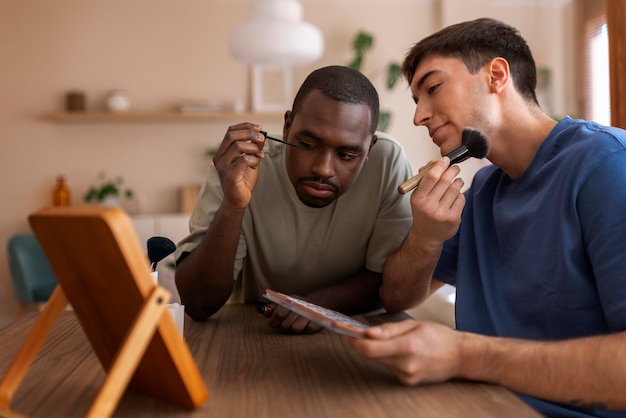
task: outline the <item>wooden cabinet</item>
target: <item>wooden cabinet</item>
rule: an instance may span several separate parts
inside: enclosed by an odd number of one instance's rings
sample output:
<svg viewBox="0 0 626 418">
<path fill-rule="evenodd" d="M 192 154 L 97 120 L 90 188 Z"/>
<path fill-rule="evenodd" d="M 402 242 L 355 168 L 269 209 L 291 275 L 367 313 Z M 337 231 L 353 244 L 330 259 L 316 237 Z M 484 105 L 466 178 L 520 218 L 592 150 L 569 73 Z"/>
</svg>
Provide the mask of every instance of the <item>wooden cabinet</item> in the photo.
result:
<svg viewBox="0 0 626 418">
<path fill-rule="evenodd" d="M 176 243 L 189 234 L 188 224 L 190 215 L 182 213 L 166 213 L 162 214 L 134 214 L 129 216 L 136 231 L 140 242 L 145 250 L 147 240 L 153 236 L 160 236 L 167 237 Z"/>
</svg>

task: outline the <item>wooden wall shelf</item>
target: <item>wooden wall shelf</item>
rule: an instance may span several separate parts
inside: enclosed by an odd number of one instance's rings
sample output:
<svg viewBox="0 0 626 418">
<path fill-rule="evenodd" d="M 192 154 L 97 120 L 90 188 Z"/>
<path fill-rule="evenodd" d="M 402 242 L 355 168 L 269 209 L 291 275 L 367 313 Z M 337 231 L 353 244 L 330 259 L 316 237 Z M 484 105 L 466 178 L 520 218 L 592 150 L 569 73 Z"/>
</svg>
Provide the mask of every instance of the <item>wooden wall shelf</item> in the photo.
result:
<svg viewBox="0 0 626 418">
<path fill-rule="evenodd" d="M 170 112 L 164 111 L 162 112 L 126 112 L 122 113 L 100 112 L 51 112 L 45 113 L 40 117 L 45 121 L 56 123 L 85 123 L 104 122 L 108 123 L 131 122 L 206 122 L 228 120 L 253 121 L 263 119 L 275 119 L 281 123 L 283 119 L 283 114 L 278 112 L 274 113 L 258 113 L 248 112 L 244 113 L 224 112 L 196 112 L 190 113 Z"/>
</svg>

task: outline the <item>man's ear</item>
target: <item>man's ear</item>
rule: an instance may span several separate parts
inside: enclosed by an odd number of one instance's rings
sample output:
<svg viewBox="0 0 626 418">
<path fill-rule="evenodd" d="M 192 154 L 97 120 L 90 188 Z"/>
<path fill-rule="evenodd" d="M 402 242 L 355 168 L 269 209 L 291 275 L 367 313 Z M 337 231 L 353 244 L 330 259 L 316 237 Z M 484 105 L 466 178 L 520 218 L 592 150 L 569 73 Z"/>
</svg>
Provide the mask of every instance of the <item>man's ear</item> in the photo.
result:
<svg viewBox="0 0 626 418">
<path fill-rule="evenodd" d="M 283 139 L 287 141 L 289 131 L 292 123 L 292 111 L 288 110 L 289 111 L 286 111 L 284 115 L 283 134 Z"/>
<path fill-rule="evenodd" d="M 493 59 L 486 65 L 486 69 L 488 73 L 490 89 L 495 93 L 500 93 L 504 88 L 510 80 L 510 70 L 509 65 L 507 60 L 501 57 L 497 57 Z"/>
<path fill-rule="evenodd" d="M 378 137 L 375 133 L 372 137 L 371 142 L 367 153 L 369 156 L 369 152 L 370 154 L 372 148 L 377 141 L 378 139 Z"/>
</svg>

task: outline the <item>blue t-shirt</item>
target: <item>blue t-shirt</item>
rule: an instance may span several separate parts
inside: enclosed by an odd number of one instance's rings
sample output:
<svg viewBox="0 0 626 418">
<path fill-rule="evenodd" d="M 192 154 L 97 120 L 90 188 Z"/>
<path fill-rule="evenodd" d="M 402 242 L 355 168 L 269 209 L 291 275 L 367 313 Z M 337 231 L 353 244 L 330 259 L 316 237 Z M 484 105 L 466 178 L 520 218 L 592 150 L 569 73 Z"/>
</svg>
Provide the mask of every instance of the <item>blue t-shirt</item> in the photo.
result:
<svg viewBox="0 0 626 418">
<path fill-rule="evenodd" d="M 522 175 L 513 179 L 496 166 L 485 167 L 476 174 L 469 190 L 460 228 L 456 236 L 446 242 L 434 278 L 456 286 L 456 323 L 459 330 L 487 335 L 538 340 L 558 340 L 626 331 L 626 131 L 580 120 L 566 118 L 559 122 L 542 144 L 530 165 Z M 547 416 L 626 416 L 601 410 L 579 409 L 522 396 L 524 400 Z"/>
</svg>

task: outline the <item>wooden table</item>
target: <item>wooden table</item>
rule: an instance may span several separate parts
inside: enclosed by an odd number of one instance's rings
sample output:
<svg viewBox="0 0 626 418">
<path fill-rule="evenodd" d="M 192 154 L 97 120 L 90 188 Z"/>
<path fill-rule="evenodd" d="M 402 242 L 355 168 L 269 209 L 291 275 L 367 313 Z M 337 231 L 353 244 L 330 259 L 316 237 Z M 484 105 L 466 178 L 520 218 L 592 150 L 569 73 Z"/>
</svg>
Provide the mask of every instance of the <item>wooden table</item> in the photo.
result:
<svg viewBox="0 0 626 418">
<path fill-rule="evenodd" d="M 404 417 L 535 417 L 540 416 L 506 389 L 491 385 L 460 381 L 412 387 L 404 387 L 385 369 L 357 355 L 345 342 L 342 337 L 327 330 L 313 335 L 283 335 L 268 327 L 266 321 L 250 305 L 227 305 L 206 322 L 198 323 L 186 318 L 184 335 L 209 390 L 209 399 L 197 410 L 189 411 L 141 395 L 126 392 L 115 411 L 115 417 L 188 417 L 234 418 L 241 417 Z M 12 405 L 13 411 L 33 417 L 63 417 L 84 416 L 103 382 L 105 375 L 73 312 L 64 312 L 61 316 L 15 395 Z M 19 349 L 37 314 L 30 314 L 19 321 L 0 330 L 0 376 L 4 376 L 11 361 Z M 388 316 L 368 321 L 390 320 Z"/>
</svg>

